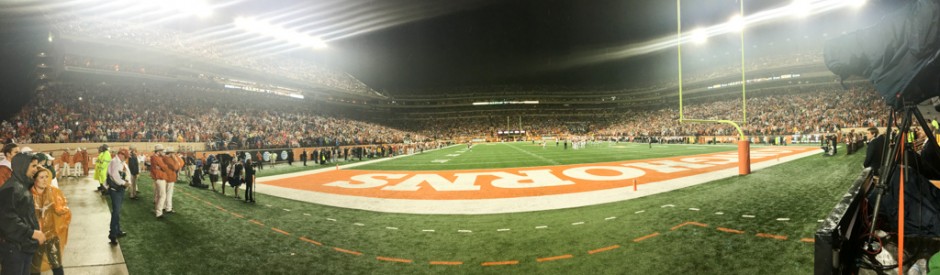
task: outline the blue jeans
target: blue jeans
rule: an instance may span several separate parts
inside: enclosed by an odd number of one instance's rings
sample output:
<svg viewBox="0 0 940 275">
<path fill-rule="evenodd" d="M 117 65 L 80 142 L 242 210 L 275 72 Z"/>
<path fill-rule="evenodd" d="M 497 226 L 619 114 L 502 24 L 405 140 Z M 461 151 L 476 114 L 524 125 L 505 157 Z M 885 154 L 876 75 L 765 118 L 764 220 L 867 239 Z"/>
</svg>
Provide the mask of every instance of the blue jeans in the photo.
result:
<svg viewBox="0 0 940 275">
<path fill-rule="evenodd" d="M 118 189 L 110 188 L 109 193 L 111 200 L 111 204 L 112 208 L 110 226 L 109 238 L 116 238 L 120 235 L 122 231 L 120 227 L 120 213 L 123 203 L 125 190 L 122 188 Z"/>
<path fill-rule="evenodd" d="M 30 274 L 30 270 L 33 253 L 25 253 L 16 248 L 12 245 L 8 244 L 0 244 L 0 261 L 0 269 L 2 269 L 2 275 L 25 275 Z"/>
</svg>

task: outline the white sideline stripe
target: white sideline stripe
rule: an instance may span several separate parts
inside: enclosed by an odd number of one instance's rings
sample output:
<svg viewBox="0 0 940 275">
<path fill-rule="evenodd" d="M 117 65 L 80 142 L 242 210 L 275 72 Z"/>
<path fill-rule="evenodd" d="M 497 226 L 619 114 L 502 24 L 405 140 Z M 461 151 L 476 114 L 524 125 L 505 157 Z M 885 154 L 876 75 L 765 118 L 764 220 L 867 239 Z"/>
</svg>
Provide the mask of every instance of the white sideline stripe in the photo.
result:
<svg viewBox="0 0 940 275">
<path fill-rule="evenodd" d="M 336 219 L 328 218 L 326 218 L 326 220 L 333 221 L 333 222 L 338 221 Z"/>
<path fill-rule="evenodd" d="M 610 217 L 605 218 L 605 220 L 612 220 L 618 218 L 614 216 Z"/>
<path fill-rule="evenodd" d="M 646 211 L 644 210 L 639 210 L 641 211 L 636 211 L 635 214 L 638 214 L 643 213 Z"/>
<path fill-rule="evenodd" d="M 497 229 L 498 232 L 506 231 L 510 231 L 511 230 L 507 228 L 505 229 Z"/>
<path fill-rule="evenodd" d="M 398 228 L 396 227 L 386 227 L 386 229 L 393 230 L 398 230 Z"/>
<path fill-rule="evenodd" d="M 725 213 L 721 212 L 716 212 L 715 215 L 722 215 Z"/>
<path fill-rule="evenodd" d="M 546 158 L 518 148 L 511 144 L 507 144 L 508 146 L 509 147 L 521 152 L 547 162 L 551 163 L 555 165 L 561 165 L 559 162 L 552 160 Z"/>
<path fill-rule="evenodd" d="M 431 229 L 424 229 L 426 230 L 422 230 L 422 232 L 435 232 L 435 230 Z"/>
<path fill-rule="evenodd" d="M 788 221 L 791 219 L 787 218 L 778 218 L 777 221 Z"/>
<path fill-rule="evenodd" d="M 537 229 L 541 229 L 548 228 L 548 226 L 544 225 L 540 226 L 536 226 L 535 228 Z"/>
<path fill-rule="evenodd" d="M 487 214 L 514 213 L 571 208 L 623 201 L 647 196 L 736 176 L 738 175 L 738 167 L 726 169 L 646 184 L 644 189 L 633 191 L 633 186 L 576 193 L 512 198 L 488 199 L 441 200 L 390 199 L 334 194 L 280 187 L 265 184 L 266 180 L 295 177 L 301 175 L 316 174 L 311 172 L 268 177 L 258 179 L 257 191 L 261 193 L 305 202 L 338 207 L 389 213 L 434 214 Z M 781 162 L 772 161 L 773 159 L 752 163 L 752 172 L 788 161 L 819 154 L 822 149 L 813 149 L 808 151 L 781 158 Z M 391 158 L 386 158 L 379 161 L 385 161 Z M 367 162 L 353 164 L 362 165 Z M 335 168 L 327 168 L 328 172 Z M 751 151 L 756 153 L 760 149 Z"/>
<path fill-rule="evenodd" d="M 742 215 L 743 218 L 755 218 L 755 216 L 753 215 Z"/>
<path fill-rule="evenodd" d="M 584 224 L 583 220 L 582 222 L 577 222 L 570 224 L 573 225 L 580 225 Z"/>
<path fill-rule="evenodd" d="M 667 204 L 660 207 L 662 208 L 671 207 L 675 207 L 675 205 L 671 204 Z"/>
<path fill-rule="evenodd" d="M 472 233 L 472 231 L 470 230 L 458 230 L 459 233 Z"/>
<path fill-rule="evenodd" d="M 354 223 L 354 225 L 359 226 L 363 226 L 366 224 L 358 223 Z"/>
<path fill-rule="evenodd" d="M 695 208 L 689 208 L 689 210 L 694 211 L 698 211 L 701 209 Z"/>
<path fill-rule="evenodd" d="M 303 213 L 303 215 L 307 216 L 311 216 L 311 215 L 307 213 Z"/>
</svg>

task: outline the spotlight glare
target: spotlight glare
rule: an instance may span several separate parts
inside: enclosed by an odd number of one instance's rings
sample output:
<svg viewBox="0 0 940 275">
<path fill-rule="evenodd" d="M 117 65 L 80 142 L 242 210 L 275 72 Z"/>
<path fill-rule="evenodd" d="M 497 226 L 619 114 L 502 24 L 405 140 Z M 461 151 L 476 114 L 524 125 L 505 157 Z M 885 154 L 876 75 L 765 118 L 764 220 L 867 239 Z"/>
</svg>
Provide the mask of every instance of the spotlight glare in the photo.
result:
<svg viewBox="0 0 940 275">
<path fill-rule="evenodd" d="M 707 34 L 704 29 L 700 28 L 693 30 L 691 34 L 691 39 L 693 43 L 698 44 L 700 45 L 705 43 L 706 42 L 708 37 Z"/>
<path fill-rule="evenodd" d="M 236 17 L 233 23 L 236 27 L 244 30 L 248 32 L 271 37 L 280 40 L 306 47 L 311 47 L 314 49 L 323 49 L 327 47 L 326 43 L 322 39 L 280 26 L 274 25 L 270 23 L 250 18 Z"/>
<path fill-rule="evenodd" d="M 812 10 L 811 0 L 794 0 L 789 7 L 790 12 L 795 16 L 802 18 L 809 16 Z"/>
<path fill-rule="evenodd" d="M 742 32 L 745 27 L 745 23 L 744 18 L 740 15 L 733 15 L 727 24 L 728 25 L 728 29 L 734 32 Z"/>
<path fill-rule="evenodd" d="M 863 7 L 866 3 L 868 1 L 864 0 L 846 0 L 846 3 L 850 6 L 854 8 L 859 8 Z"/>
</svg>

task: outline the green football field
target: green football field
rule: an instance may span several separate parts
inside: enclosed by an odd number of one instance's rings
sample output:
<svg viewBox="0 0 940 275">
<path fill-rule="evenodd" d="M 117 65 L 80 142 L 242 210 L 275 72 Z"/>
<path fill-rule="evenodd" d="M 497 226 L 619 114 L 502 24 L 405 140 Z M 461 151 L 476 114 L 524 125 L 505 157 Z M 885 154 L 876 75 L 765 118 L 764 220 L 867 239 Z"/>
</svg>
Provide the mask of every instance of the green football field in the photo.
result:
<svg viewBox="0 0 940 275">
<path fill-rule="evenodd" d="M 177 212 L 159 220 L 153 217 L 151 200 L 125 201 L 122 225 L 132 235 L 120 241 L 130 274 L 422 274 L 427 273 L 496 274 L 810 274 L 813 269 L 813 245 L 803 238 L 812 238 L 819 221 L 830 211 L 860 171 L 864 154 L 847 155 L 831 157 L 812 156 L 759 170 L 748 176 L 739 176 L 669 192 L 626 201 L 559 210 L 506 214 L 476 215 L 426 215 L 381 213 L 332 207 L 258 194 L 255 206 L 211 191 L 193 188 L 178 182 L 173 206 Z M 655 158 L 737 150 L 734 146 L 679 145 L 615 144 L 599 143 L 577 151 L 552 144 L 543 148 L 530 143 L 476 144 L 471 151 L 450 157 L 467 146 L 458 146 L 353 168 L 391 170 L 433 170 L 538 166 Z M 261 176 L 318 168 L 295 164 L 266 167 Z M 141 177 L 142 197 L 152 196 L 151 180 Z"/>
</svg>

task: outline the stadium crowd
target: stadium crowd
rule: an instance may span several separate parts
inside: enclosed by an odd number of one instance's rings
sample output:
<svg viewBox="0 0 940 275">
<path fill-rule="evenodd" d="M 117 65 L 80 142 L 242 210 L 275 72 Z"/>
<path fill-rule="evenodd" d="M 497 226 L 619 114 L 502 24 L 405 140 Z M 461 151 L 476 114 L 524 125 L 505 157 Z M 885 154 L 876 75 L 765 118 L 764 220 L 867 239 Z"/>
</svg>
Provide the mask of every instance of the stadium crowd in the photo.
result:
<svg viewBox="0 0 940 275">
<path fill-rule="evenodd" d="M 423 118 L 415 116 L 406 117 L 395 125 L 401 128 L 420 133 L 425 136 L 444 139 L 458 139 L 462 137 L 483 138 L 494 137 L 497 130 L 527 130 L 530 136 L 554 136 L 559 137 L 588 134 L 610 137 L 671 136 L 737 136 L 737 130 L 726 124 L 679 123 L 678 107 L 654 107 L 616 111 L 609 109 L 593 109 L 561 111 L 553 110 L 519 110 L 511 112 L 495 113 L 489 111 L 455 110 L 449 113 L 434 113 Z M 844 91 L 836 85 L 826 85 L 814 90 L 791 89 L 753 95 L 747 99 L 748 119 L 742 130 L 748 135 L 785 135 L 835 132 L 843 128 L 884 127 L 887 111 L 885 104 L 870 88 L 857 87 Z M 741 101 L 734 96 L 702 99 L 698 102 L 687 102 L 683 111 L 686 119 L 723 120 L 742 121 Z"/>
<path fill-rule="evenodd" d="M 674 107 L 623 110 L 603 109 L 569 110 L 537 109 L 501 112 L 463 110 L 422 115 L 401 115 L 397 120 L 379 116 L 369 122 L 350 118 L 350 114 L 313 112 L 308 101 L 253 92 L 172 86 L 57 85 L 38 93 L 35 99 L 10 120 L 0 122 L 0 138 L 25 143 L 108 142 L 124 141 L 163 142 L 207 142 L 210 149 L 241 149 L 328 146 L 401 143 L 408 141 L 457 140 L 497 137 L 497 130 L 525 130 L 530 137 L 548 136 L 589 135 L 609 137 L 668 136 L 730 136 L 738 134 L 734 128 L 724 124 L 678 123 L 678 109 Z M 871 89 L 856 87 L 846 91 L 834 88 L 823 88 L 808 91 L 800 90 L 758 94 L 749 98 L 747 123 L 741 128 L 748 135 L 785 135 L 835 132 L 842 128 L 883 127 L 888 109 Z M 729 120 L 741 121 L 741 103 L 739 99 L 716 97 L 685 105 L 683 112 L 686 119 Z"/>
<path fill-rule="evenodd" d="M 854 88 L 848 91 L 836 89 L 824 89 L 806 93 L 766 95 L 747 99 L 748 116 L 746 125 L 742 126 L 742 130 L 749 135 L 780 135 L 834 132 L 842 128 L 881 127 L 886 126 L 887 107 L 872 89 Z M 606 136 L 643 136 L 647 135 L 660 136 L 726 135 L 736 135 L 736 130 L 732 127 L 722 124 L 701 124 L 695 123 L 679 124 L 678 108 L 664 108 L 651 111 L 627 111 L 619 115 L 607 128 L 599 129 L 598 134 Z M 686 119 L 725 120 L 742 121 L 742 108 L 740 99 L 731 99 L 696 104 L 686 105 L 683 111 Z"/>
<path fill-rule="evenodd" d="M 230 90 L 198 89 L 175 86 L 152 87 L 144 86 L 58 85 L 37 93 L 36 97 L 15 116 L 0 123 L 0 138 L 7 140 L 14 139 L 20 143 L 109 142 L 121 141 L 148 142 L 208 142 L 212 149 L 228 148 L 233 149 L 284 147 L 400 143 L 406 140 L 424 140 L 421 136 L 372 123 L 311 112 L 305 101 L 253 92 Z"/>
</svg>

